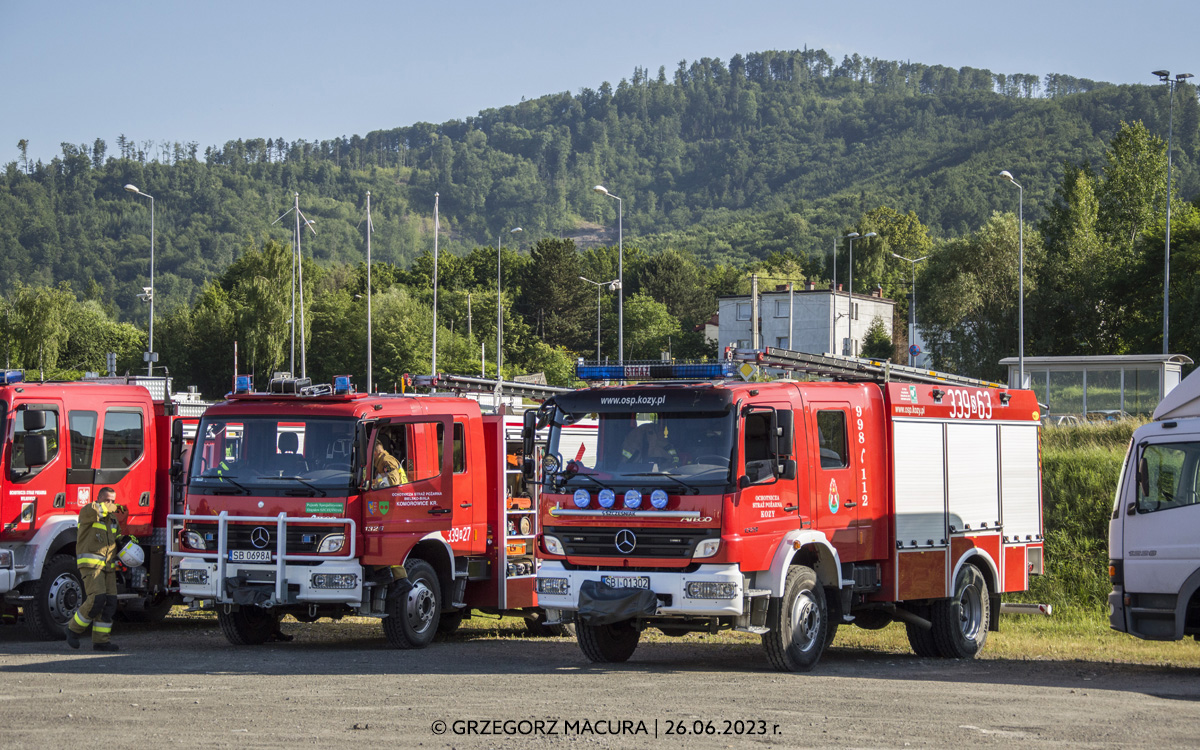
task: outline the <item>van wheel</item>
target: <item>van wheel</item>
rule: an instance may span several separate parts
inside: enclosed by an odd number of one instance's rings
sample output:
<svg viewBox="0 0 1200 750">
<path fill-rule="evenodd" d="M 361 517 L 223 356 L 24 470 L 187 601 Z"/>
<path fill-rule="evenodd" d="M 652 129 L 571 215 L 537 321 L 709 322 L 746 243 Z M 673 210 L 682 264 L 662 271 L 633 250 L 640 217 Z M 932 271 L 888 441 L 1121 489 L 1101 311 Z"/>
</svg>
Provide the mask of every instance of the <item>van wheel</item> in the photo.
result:
<svg viewBox="0 0 1200 750">
<path fill-rule="evenodd" d="M 782 599 L 772 604 L 768 619 L 769 632 L 763 634 L 762 641 L 772 666 L 781 671 L 810 671 L 819 660 L 827 644 L 829 620 L 823 588 L 818 584 L 815 572 L 809 567 L 796 565 L 791 567 L 787 575 Z"/>
<path fill-rule="evenodd" d="M 60 554 L 49 558 L 43 569 L 43 574 L 33 587 L 34 601 L 24 607 L 27 628 L 37 637 L 44 640 L 60 640 L 65 637 L 67 625 L 86 598 L 82 580 L 76 565 L 74 555 Z"/>
<path fill-rule="evenodd" d="M 395 648 L 416 649 L 427 647 L 437 634 L 441 616 L 441 592 L 436 572 L 430 564 L 423 560 L 413 560 L 405 563 L 408 578 L 392 583 L 393 587 L 407 588 L 406 592 L 388 599 L 386 609 L 387 616 L 381 621 L 388 644 Z"/>
<path fill-rule="evenodd" d="M 237 646 L 263 645 L 278 629 L 279 616 L 267 609 L 250 605 L 245 605 L 227 613 L 223 607 L 218 607 L 218 620 L 222 633 L 230 644 Z"/>
<path fill-rule="evenodd" d="M 967 564 L 961 568 L 955 582 L 954 595 L 951 599 L 938 601 L 932 607 L 932 634 L 939 654 L 946 658 L 972 659 L 981 652 L 986 642 L 990 610 L 990 602 L 987 584 L 981 572 L 973 565 Z"/>
<path fill-rule="evenodd" d="M 576 628 L 577 641 L 582 651 L 589 660 L 596 663 L 614 663 L 627 661 L 636 650 L 641 634 L 633 625 L 632 619 L 616 623 L 596 626 L 579 624 Z"/>
</svg>

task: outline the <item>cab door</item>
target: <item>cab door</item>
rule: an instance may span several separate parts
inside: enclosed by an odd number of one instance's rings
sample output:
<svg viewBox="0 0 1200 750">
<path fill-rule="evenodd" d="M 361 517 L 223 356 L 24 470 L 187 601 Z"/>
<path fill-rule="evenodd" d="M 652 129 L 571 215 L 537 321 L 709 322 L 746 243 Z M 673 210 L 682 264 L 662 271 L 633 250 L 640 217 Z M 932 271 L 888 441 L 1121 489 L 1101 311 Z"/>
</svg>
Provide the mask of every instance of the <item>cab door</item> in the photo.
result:
<svg viewBox="0 0 1200 750">
<path fill-rule="evenodd" d="M 453 422 L 450 416 L 415 416 L 379 420 L 372 431 L 363 464 L 366 469 L 363 498 L 365 504 L 364 531 L 388 537 L 399 535 L 422 537 L 430 533 L 440 532 L 445 541 L 453 543 L 454 479 Z M 400 463 L 401 480 L 394 486 L 389 479 L 376 475 L 374 458 L 377 446 Z M 368 539 L 368 551 L 383 550 Z"/>
<path fill-rule="evenodd" d="M 131 402 L 113 402 L 106 405 L 102 416 L 98 466 L 95 475 L 96 492 L 105 487 L 111 487 L 116 491 L 117 503 L 127 508 L 126 533 L 148 537 L 152 531 L 154 476 L 154 460 L 147 455 L 150 442 L 148 433 L 149 427 L 146 410 L 143 405 Z"/>
<path fill-rule="evenodd" d="M 796 518 L 809 516 L 808 503 L 800 501 L 800 487 L 807 487 L 807 471 L 797 457 L 803 457 L 804 447 L 795 440 L 797 432 L 791 405 L 785 402 L 774 402 L 743 407 L 740 429 L 741 443 L 739 470 L 740 495 L 738 509 L 740 516 L 738 531 L 748 537 L 777 537 L 797 527 Z M 801 424 L 799 434 L 804 434 Z M 773 549 L 773 544 L 763 550 Z"/>
<path fill-rule="evenodd" d="M 77 509 L 65 508 L 66 461 L 61 450 L 61 405 L 57 403 L 31 403 L 19 403 L 13 411 L 11 439 L 6 447 L 8 458 L 6 463 L 7 479 L 4 488 L 0 522 L 6 537 L 14 539 L 28 538 L 38 529 L 46 518 L 53 515 L 77 513 Z M 46 448 L 44 458 L 32 454 L 44 439 Z"/>
<path fill-rule="evenodd" d="M 812 489 L 815 507 L 816 527 L 825 533 L 838 552 L 842 562 L 858 560 L 860 551 L 859 528 L 859 507 L 856 477 L 856 455 L 850 444 L 851 434 L 858 434 L 853 429 L 853 412 L 848 401 L 811 401 L 806 408 L 809 434 L 815 458 L 812 462 Z"/>
<path fill-rule="evenodd" d="M 69 408 L 67 412 L 67 422 L 70 452 L 66 474 L 66 505 L 76 512 L 85 505 L 91 502 L 96 492 L 96 448 L 99 442 L 100 413 L 94 409 Z"/>
</svg>

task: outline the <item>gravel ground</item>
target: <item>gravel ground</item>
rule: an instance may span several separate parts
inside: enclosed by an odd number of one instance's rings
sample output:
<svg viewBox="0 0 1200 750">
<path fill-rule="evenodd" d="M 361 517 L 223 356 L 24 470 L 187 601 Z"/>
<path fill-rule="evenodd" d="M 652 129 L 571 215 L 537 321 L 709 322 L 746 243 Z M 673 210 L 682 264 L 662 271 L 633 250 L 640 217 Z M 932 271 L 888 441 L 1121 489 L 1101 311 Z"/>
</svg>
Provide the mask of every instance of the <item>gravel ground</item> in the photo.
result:
<svg viewBox="0 0 1200 750">
<path fill-rule="evenodd" d="M 376 623 L 285 623 L 295 641 L 241 649 L 227 645 L 212 617 L 173 617 L 156 627 L 118 623 L 113 638 L 124 650 L 112 655 L 30 640 L 22 627 L 0 627 L 0 747 L 156 747 L 170 745 L 233 747 L 615 748 L 670 747 L 922 747 L 1001 746 L 1021 742 L 1054 747 L 1195 747 L 1200 718 L 1200 670 L 1075 661 L 950 661 L 833 647 L 811 675 L 772 672 L 760 648 L 719 635 L 643 643 L 628 664 L 589 665 L 571 638 L 527 638 L 519 631 L 469 631 L 420 651 L 389 650 Z"/>
</svg>

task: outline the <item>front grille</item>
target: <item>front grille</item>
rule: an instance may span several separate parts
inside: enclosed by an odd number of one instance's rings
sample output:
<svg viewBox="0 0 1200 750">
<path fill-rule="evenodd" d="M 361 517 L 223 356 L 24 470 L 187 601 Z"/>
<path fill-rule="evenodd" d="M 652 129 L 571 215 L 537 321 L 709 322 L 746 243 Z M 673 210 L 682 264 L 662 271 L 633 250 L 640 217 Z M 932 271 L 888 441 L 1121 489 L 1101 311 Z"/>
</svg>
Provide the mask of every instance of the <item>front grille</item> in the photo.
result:
<svg viewBox="0 0 1200 750">
<path fill-rule="evenodd" d="M 699 541 L 720 535 L 717 529 L 670 529 L 627 527 L 545 527 L 545 533 L 559 539 L 564 546 L 567 556 L 586 557 L 661 558 L 687 559 L 691 557 Z M 617 537 L 622 532 L 631 532 L 635 539 L 635 546 L 629 553 L 617 548 Z"/>
<path fill-rule="evenodd" d="M 228 550 L 241 550 L 268 549 L 275 551 L 277 544 L 277 527 L 273 524 L 251 523 L 228 523 Z M 348 530 L 346 525 L 310 524 L 289 524 L 286 528 L 287 539 L 285 553 L 315 553 L 322 539 L 329 534 L 344 533 Z M 212 551 L 217 550 L 218 523 L 193 523 L 186 524 L 186 530 L 195 531 L 206 540 L 206 549 Z M 256 528 L 263 528 L 267 533 L 270 541 L 264 546 L 255 546 L 250 539 Z"/>
</svg>

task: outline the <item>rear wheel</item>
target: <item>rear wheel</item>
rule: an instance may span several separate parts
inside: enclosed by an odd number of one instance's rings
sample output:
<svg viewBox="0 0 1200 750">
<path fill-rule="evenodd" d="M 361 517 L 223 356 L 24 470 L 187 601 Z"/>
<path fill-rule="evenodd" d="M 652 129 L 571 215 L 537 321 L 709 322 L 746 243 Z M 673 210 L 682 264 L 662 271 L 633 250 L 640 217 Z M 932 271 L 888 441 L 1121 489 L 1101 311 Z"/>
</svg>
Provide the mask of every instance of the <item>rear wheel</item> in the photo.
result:
<svg viewBox="0 0 1200 750">
<path fill-rule="evenodd" d="M 966 564 L 961 568 L 955 582 L 954 596 L 950 599 L 937 602 L 932 607 L 932 634 L 940 655 L 946 658 L 972 659 L 981 652 L 986 642 L 990 610 L 990 602 L 987 584 L 981 572 L 974 565 Z"/>
<path fill-rule="evenodd" d="M 262 645 L 278 630 L 279 616 L 267 609 L 250 605 L 245 605 L 226 613 L 224 607 L 218 607 L 218 622 L 223 634 L 232 645 L 241 646 Z"/>
<path fill-rule="evenodd" d="M 579 624 L 576 628 L 577 640 L 582 651 L 590 661 L 598 663 L 613 663 L 627 661 L 635 651 L 640 638 L 640 631 L 635 628 L 631 619 L 607 625 L 592 626 Z"/>
<path fill-rule="evenodd" d="M 402 586 L 408 590 L 395 597 L 389 597 L 386 609 L 387 615 L 382 622 L 384 633 L 391 647 L 405 649 L 415 649 L 427 647 L 437 634 L 441 615 L 441 592 L 436 572 L 430 564 L 423 560 L 414 560 L 404 563 L 408 577 L 391 585 Z"/>
<path fill-rule="evenodd" d="M 940 656 L 933 636 L 932 629 L 923 627 L 906 621 L 905 626 L 908 639 L 911 647 L 916 655 L 923 658 L 936 658 Z M 919 605 L 909 605 L 907 610 L 918 616 L 928 620 L 931 616 L 930 607 Z"/>
<path fill-rule="evenodd" d="M 815 572 L 809 566 L 791 566 L 787 575 L 782 599 L 772 606 L 768 619 L 769 631 L 761 637 L 771 665 L 781 671 L 810 671 L 819 660 L 827 644 L 828 630 L 828 614 L 823 588 L 818 584 Z"/>
<path fill-rule="evenodd" d="M 33 586 L 34 601 L 25 607 L 26 626 L 36 636 L 44 640 L 60 640 L 65 637 L 67 625 L 86 597 L 82 581 L 73 556 L 61 553 L 50 558 L 44 566 L 42 578 Z"/>
</svg>

